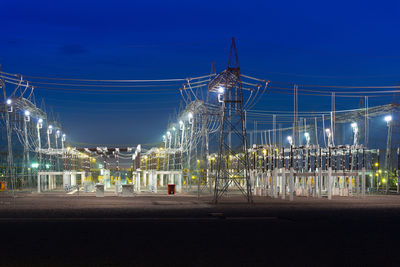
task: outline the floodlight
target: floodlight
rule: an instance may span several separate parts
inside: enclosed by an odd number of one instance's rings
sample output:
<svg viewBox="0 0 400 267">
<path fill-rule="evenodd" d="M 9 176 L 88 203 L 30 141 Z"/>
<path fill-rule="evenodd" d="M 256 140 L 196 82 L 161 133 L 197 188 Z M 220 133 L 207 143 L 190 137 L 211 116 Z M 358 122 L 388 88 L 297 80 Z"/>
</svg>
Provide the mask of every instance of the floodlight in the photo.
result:
<svg viewBox="0 0 400 267">
<path fill-rule="evenodd" d="M 12 104 L 12 100 L 11 99 L 7 99 L 6 102 L 7 105 L 11 105 Z"/>
<path fill-rule="evenodd" d="M 384 117 L 384 120 L 389 123 L 391 120 L 392 122 L 392 116 L 390 115 L 388 115 Z"/>
<path fill-rule="evenodd" d="M 292 137 L 293 136 L 288 136 L 287 139 L 290 145 L 292 145 L 293 140 Z"/>
<path fill-rule="evenodd" d="M 223 86 L 219 86 L 218 89 L 218 93 L 220 94 L 224 94 L 224 92 L 225 88 Z"/>
</svg>

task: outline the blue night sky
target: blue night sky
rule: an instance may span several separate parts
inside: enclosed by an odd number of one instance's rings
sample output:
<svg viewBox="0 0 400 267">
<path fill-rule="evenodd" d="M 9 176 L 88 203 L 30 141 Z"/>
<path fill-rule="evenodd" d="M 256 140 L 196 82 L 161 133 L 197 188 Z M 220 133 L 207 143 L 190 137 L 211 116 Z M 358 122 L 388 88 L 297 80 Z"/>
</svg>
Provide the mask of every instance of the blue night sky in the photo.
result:
<svg viewBox="0 0 400 267">
<path fill-rule="evenodd" d="M 38 1 L 2 0 L 0 4 L 1 13 L 0 60 L 3 71 L 31 76 L 96 79 L 152 79 L 193 77 L 209 74 L 212 60 L 216 62 L 217 73 L 225 67 L 231 36 L 237 37 L 242 73 L 267 80 L 303 84 L 370 85 L 393 85 L 399 82 L 400 64 L 400 33 L 399 2 L 373 1 L 152 1 Z M 157 142 L 167 127 L 168 121 L 181 101 L 179 91 L 156 94 L 100 94 L 47 90 L 38 88 L 36 92 L 38 99 L 44 98 L 47 107 L 52 106 L 55 112 L 60 114 L 62 124 L 72 141 L 95 144 L 132 144 Z M 292 110 L 292 95 L 268 93 L 255 108 L 267 110 Z M 330 110 L 330 97 L 300 96 L 299 110 Z M 338 99 L 336 109 L 358 108 L 360 99 Z M 370 99 L 370 106 L 391 102 L 394 97 Z"/>
</svg>

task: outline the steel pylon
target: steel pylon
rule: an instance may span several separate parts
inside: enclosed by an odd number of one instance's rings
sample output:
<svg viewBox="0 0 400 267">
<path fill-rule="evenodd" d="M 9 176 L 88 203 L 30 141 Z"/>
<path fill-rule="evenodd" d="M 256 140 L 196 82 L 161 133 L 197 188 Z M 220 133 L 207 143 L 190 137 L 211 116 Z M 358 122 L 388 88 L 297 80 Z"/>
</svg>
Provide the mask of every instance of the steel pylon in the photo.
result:
<svg viewBox="0 0 400 267">
<path fill-rule="evenodd" d="M 233 37 L 230 50 L 227 67 L 224 71 L 218 74 L 209 84 L 208 93 L 216 93 L 220 104 L 220 123 L 217 164 L 217 171 L 214 188 L 214 203 L 218 203 L 219 199 L 227 192 L 230 186 L 236 186 L 246 198 L 249 203 L 253 202 L 250 178 L 249 160 L 246 129 L 246 120 L 243 99 L 243 93 L 238 56 L 235 40 Z"/>
</svg>

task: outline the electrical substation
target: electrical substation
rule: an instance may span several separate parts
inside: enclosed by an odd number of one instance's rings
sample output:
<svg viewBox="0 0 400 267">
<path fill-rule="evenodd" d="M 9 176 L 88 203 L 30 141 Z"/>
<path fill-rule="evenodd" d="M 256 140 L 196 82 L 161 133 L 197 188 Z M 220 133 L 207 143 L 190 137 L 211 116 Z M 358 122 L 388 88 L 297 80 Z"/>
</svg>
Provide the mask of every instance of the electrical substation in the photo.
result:
<svg viewBox="0 0 400 267">
<path fill-rule="evenodd" d="M 400 93 L 398 86 L 360 87 L 332 87 L 283 84 L 243 74 L 239 62 L 236 42 L 232 39 L 227 67 L 217 74 L 213 66 L 210 74 L 191 78 L 156 80 L 126 80 L 126 84 L 152 85 L 181 84 L 175 90 L 180 95 L 183 104 L 174 120 L 168 123 L 158 145 L 137 144 L 133 146 L 87 146 L 68 140 L 68 136 L 59 119 L 42 104 L 36 103 L 35 92 L 41 88 L 34 83 L 41 77 L 25 78 L 21 75 L 0 71 L 0 83 L 3 93 L 1 108 L 2 121 L 1 132 L 1 190 L 4 194 L 61 192 L 85 195 L 95 192 L 99 198 L 111 193 L 120 196 L 134 196 L 138 194 L 182 194 L 212 197 L 214 204 L 231 195 L 243 195 L 243 201 L 251 203 L 258 197 L 286 199 L 290 202 L 295 197 L 319 198 L 348 197 L 364 198 L 374 194 L 399 194 L 399 141 L 398 137 L 399 117 L 399 104 L 394 101 L 379 105 L 369 105 L 370 99 L 386 94 L 396 95 Z M 331 107 L 330 111 L 299 111 L 299 102 L 304 95 L 314 95 L 329 98 Z M 283 92 L 293 105 L 272 112 L 265 106 L 255 106 L 264 98 L 274 98 L 274 92 Z M 114 81 L 87 80 L 71 79 L 70 83 L 86 86 L 112 87 Z M 343 110 L 335 108 L 344 97 L 360 99 L 360 105 Z M 50 80 L 50 84 L 67 81 Z M 307 103 L 310 108 L 319 103 Z"/>
</svg>

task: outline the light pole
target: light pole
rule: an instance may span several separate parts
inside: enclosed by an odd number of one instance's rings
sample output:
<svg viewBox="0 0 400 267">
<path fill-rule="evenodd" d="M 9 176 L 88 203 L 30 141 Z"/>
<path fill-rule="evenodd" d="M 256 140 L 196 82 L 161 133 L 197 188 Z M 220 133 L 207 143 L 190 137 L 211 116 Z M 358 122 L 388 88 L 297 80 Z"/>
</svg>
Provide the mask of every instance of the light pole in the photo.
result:
<svg viewBox="0 0 400 267">
<path fill-rule="evenodd" d="M 66 140 L 66 134 L 62 134 L 61 140 L 62 156 L 62 169 L 64 172 L 64 144 Z"/>
<path fill-rule="evenodd" d="M 53 130 L 53 126 L 51 125 L 49 125 L 47 131 L 47 138 L 48 144 L 49 160 L 49 169 L 52 163 L 52 157 L 50 153 L 51 148 L 51 144 L 50 135 L 52 134 Z M 47 169 L 47 166 L 46 167 Z"/>
<path fill-rule="evenodd" d="M 57 130 L 55 136 L 55 149 L 58 150 L 58 138 L 60 138 L 61 134 L 60 130 Z M 58 170 L 59 168 L 59 160 L 58 153 L 57 151 L 56 158 L 56 168 L 54 169 Z"/>
<path fill-rule="evenodd" d="M 194 121 L 193 114 L 194 113 L 190 112 L 188 114 L 188 122 L 191 126 L 191 130 L 189 143 L 188 156 L 188 166 L 187 181 L 187 185 L 190 181 L 189 187 L 191 190 L 191 181 L 189 172 L 191 171 L 192 167 L 191 163 L 192 159 L 191 158 L 193 142 L 193 138 L 194 132 L 193 134 L 194 126 Z"/>
<path fill-rule="evenodd" d="M 388 115 L 384 117 L 384 119 L 386 122 L 388 127 L 387 142 L 386 151 L 386 155 L 385 164 L 386 164 L 385 168 L 387 171 L 386 191 L 387 195 L 389 193 L 390 185 L 390 176 L 391 156 L 391 149 L 392 129 L 392 116 L 390 115 Z"/>
<path fill-rule="evenodd" d="M 185 126 L 183 121 L 181 119 L 179 122 L 179 127 L 182 132 L 181 136 L 181 140 L 180 151 L 181 149 L 180 158 L 180 167 L 182 171 L 183 169 L 183 146 L 185 131 Z M 179 190 L 181 190 L 181 187 L 183 172 L 178 179 L 179 185 Z"/>
<path fill-rule="evenodd" d="M 39 118 L 37 123 L 36 126 L 37 132 L 38 148 L 39 167 L 38 168 L 39 172 L 41 169 L 42 163 L 41 146 L 41 139 L 40 130 L 43 126 L 43 119 Z"/>
<path fill-rule="evenodd" d="M 15 179 L 13 165 L 13 161 L 12 140 L 11 138 L 12 134 L 12 129 L 10 119 L 10 113 L 13 112 L 13 102 L 11 99 L 7 99 L 6 102 L 7 106 L 6 121 L 7 141 L 8 145 L 7 162 L 7 174 L 10 180 L 12 191 L 14 196 L 15 194 Z M 5 99 L 6 97 L 6 92 L 4 88 L 4 84 L 2 80 L 0 80 L 0 85 L 3 89 L 3 94 Z"/>
<path fill-rule="evenodd" d="M 43 126 L 43 119 L 39 118 L 36 125 L 37 132 L 38 148 L 38 172 L 39 172 L 42 170 L 42 162 L 41 145 L 41 139 L 40 130 Z M 41 185 L 41 181 L 39 173 L 38 173 L 38 181 L 37 179 L 38 192 L 40 192 Z"/>
<path fill-rule="evenodd" d="M 28 143 L 29 145 L 27 130 L 27 124 L 30 120 L 30 116 L 31 114 L 29 110 L 25 110 L 24 115 L 24 153 L 25 161 L 27 172 L 27 179 L 28 185 L 31 189 L 30 164 L 29 150 Z"/>
<path fill-rule="evenodd" d="M 49 151 L 51 149 L 51 145 L 50 136 L 52 134 L 53 126 L 51 125 L 49 125 L 47 131 L 48 147 Z"/>
<path fill-rule="evenodd" d="M 167 154 L 165 154 L 165 158 L 167 161 L 167 171 L 169 171 L 169 163 L 170 159 L 169 158 L 169 154 L 171 147 L 172 138 L 171 133 L 170 131 L 167 131 L 167 136 L 169 144 L 168 145 L 169 150 L 164 152 Z"/>
<path fill-rule="evenodd" d="M 177 146 L 177 132 L 175 127 L 172 127 L 172 131 L 173 131 L 175 137 L 174 139 L 174 143 L 173 148 L 175 149 Z M 173 164 L 172 169 L 175 170 L 176 168 L 176 152 L 174 149 Z M 173 179 L 172 178 L 172 183 L 174 183 L 173 181 L 175 180 Z"/>
<path fill-rule="evenodd" d="M 181 120 L 179 122 L 180 130 L 182 131 L 181 140 L 181 147 L 180 145 L 182 153 L 183 153 L 183 145 L 185 130 L 184 122 Z"/>
</svg>

